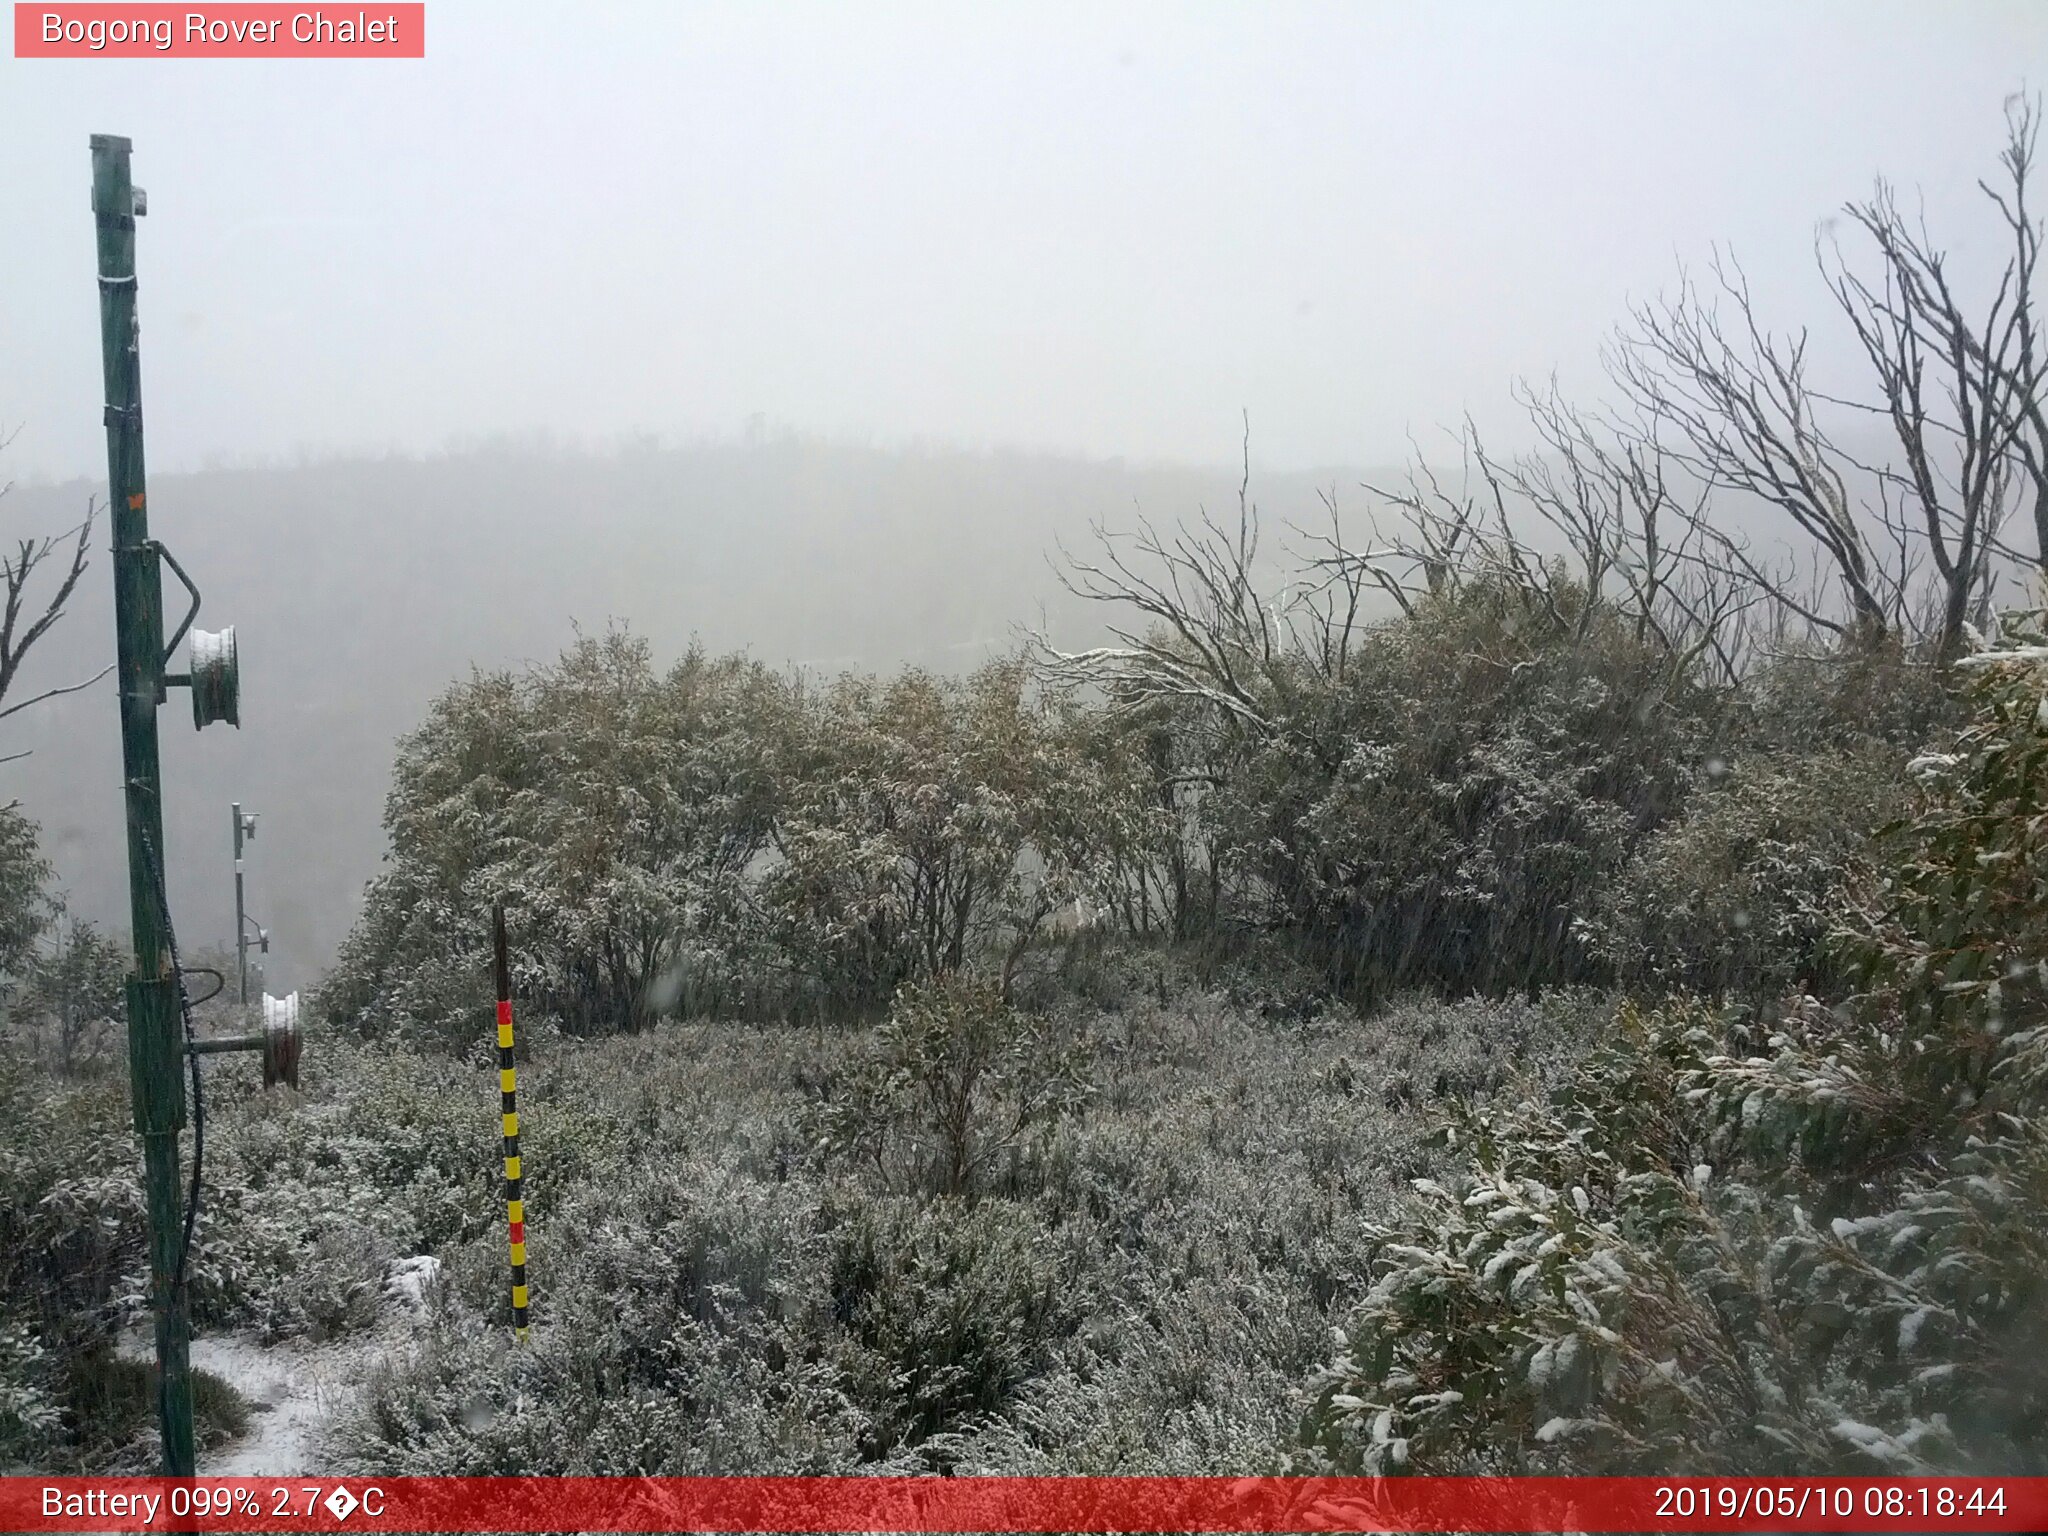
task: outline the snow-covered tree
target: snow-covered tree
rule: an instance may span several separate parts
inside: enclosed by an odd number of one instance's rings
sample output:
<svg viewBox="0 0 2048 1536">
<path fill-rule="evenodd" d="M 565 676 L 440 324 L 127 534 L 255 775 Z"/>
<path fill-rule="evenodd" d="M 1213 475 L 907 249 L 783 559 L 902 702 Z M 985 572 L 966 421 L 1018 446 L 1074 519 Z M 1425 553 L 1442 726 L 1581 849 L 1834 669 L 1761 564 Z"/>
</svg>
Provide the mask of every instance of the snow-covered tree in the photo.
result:
<svg viewBox="0 0 2048 1536">
<path fill-rule="evenodd" d="M 864 1009 L 885 1004 L 902 980 L 934 977 L 986 960 L 1006 990 L 1029 947 L 1057 914 L 1079 903 L 1106 906 L 1115 891 L 1116 850 L 1129 844 L 1144 813 L 1137 784 L 1069 700 L 1035 691 L 1026 667 L 1014 660 L 991 663 L 962 680 L 911 670 L 888 681 L 849 676 L 808 700 L 785 769 L 773 836 L 776 858 L 763 872 L 757 893 L 790 966 L 827 993 Z"/>
<path fill-rule="evenodd" d="M 685 985 L 714 991 L 732 979 L 732 935 L 744 925 L 733 888 L 765 845 L 768 827 L 767 741 L 780 715 L 782 683 L 757 664 L 693 651 L 665 674 L 655 669 L 644 641 L 617 633 L 579 639 L 559 661 L 524 674 L 479 674 L 443 695 L 418 731 L 401 744 L 385 815 L 390 852 L 320 999 L 328 1016 L 363 1029 L 469 1042 L 488 1035 L 490 904 L 505 902 L 520 994 L 573 1033 L 633 1029 L 675 1004 Z"/>
</svg>

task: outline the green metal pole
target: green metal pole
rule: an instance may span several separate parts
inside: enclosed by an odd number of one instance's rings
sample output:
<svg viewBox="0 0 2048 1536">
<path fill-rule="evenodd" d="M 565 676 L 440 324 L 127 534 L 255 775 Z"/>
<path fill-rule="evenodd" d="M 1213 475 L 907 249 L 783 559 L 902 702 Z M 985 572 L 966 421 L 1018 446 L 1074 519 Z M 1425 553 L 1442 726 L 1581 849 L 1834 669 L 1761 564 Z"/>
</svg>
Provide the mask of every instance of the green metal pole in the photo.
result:
<svg viewBox="0 0 2048 1536">
<path fill-rule="evenodd" d="M 129 139 L 94 134 L 92 205 L 96 221 L 119 686 L 135 967 L 126 984 L 134 1113 L 144 1152 L 158 1369 L 156 1382 L 164 1475 L 189 1478 L 195 1469 L 187 1305 L 177 1279 L 182 1236 L 179 1138 L 186 1112 L 176 990 L 160 892 L 164 877 L 157 710 L 165 694 L 160 570 L 147 525 L 136 311 L 135 222 L 139 201 L 131 181 Z"/>
</svg>

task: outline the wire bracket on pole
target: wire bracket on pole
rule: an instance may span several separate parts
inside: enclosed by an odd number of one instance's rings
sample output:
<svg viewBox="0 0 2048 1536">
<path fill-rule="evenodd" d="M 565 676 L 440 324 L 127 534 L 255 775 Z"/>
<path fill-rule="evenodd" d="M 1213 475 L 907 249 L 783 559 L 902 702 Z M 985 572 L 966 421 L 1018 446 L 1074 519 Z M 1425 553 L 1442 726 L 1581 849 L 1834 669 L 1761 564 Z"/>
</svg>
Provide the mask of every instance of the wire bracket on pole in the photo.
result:
<svg viewBox="0 0 2048 1536">
<path fill-rule="evenodd" d="M 140 402 L 123 407 L 109 404 L 103 407 L 103 425 L 110 428 L 125 426 L 139 432 L 143 426 Z"/>
<path fill-rule="evenodd" d="M 151 539 L 143 546 L 157 556 L 172 572 L 184 587 L 190 598 L 190 605 L 181 623 L 164 649 L 160 667 L 168 666 L 200 610 L 202 601 L 199 589 L 175 558 L 161 542 Z M 186 681 L 190 684 L 189 674 Z"/>
</svg>

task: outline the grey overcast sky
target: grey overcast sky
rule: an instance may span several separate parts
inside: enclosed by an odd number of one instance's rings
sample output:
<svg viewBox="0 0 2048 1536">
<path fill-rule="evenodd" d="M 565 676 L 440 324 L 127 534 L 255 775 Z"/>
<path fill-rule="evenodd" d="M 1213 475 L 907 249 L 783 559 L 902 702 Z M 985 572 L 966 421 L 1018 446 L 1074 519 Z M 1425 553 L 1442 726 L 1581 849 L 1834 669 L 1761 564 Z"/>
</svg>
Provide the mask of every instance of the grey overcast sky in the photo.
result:
<svg viewBox="0 0 2048 1536">
<path fill-rule="evenodd" d="M 0 422 L 24 426 L 6 467 L 19 478 L 102 472 L 87 135 L 129 134 L 150 203 L 140 255 L 151 460 L 160 470 L 332 450 L 431 450 L 461 435 L 548 430 L 569 437 L 730 435 L 750 420 L 843 437 L 1210 461 L 1232 457 L 1245 408 L 1262 464 L 1291 468 L 1398 458 L 1406 431 L 1500 406 L 1517 373 L 1588 379 L 1602 330 L 1716 238 L 1733 244 L 1774 317 L 1829 320 L 1810 262 L 1814 223 L 1880 172 L 1924 189 L 1938 231 L 1983 231 L 1970 185 L 1995 162 L 2005 94 L 2048 83 L 2048 4 L 1107 4 L 599 3 L 430 0 L 424 61 L 0 60 Z"/>
</svg>

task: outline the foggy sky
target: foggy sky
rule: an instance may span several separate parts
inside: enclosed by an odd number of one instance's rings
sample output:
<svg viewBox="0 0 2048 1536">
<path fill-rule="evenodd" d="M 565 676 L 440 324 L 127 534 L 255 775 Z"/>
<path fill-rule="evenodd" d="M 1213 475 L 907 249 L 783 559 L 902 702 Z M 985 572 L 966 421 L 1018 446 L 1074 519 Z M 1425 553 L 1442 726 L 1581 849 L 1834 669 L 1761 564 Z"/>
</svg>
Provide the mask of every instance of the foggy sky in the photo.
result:
<svg viewBox="0 0 2048 1536">
<path fill-rule="evenodd" d="M 683 439 L 741 431 L 750 420 L 886 444 L 923 440 L 1210 463 L 1231 458 L 1248 409 L 1259 462 L 1279 469 L 1399 459 L 1407 430 L 1500 408 L 1516 374 L 1587 379 L 1602 330 L 1716 238 L 1734 244 L 1767 307 L 1789 322 L 1829 318 L 1810 263 L 1813 225 L 1880 171 L 1925 188 L 1937 229 L 1984 229 L 1969 188 L 1995 162 L 2004 94 L 2048 82 L 2048 6 L 2014 4 L 1616 5 L 589 4 L 430 0 L 425 61 L 0 60 L 0 423 L 26 426 L 5 466 L 17 479 L 104 473 L 87 135 L 133 136 L 136 180 L 151 193 L 139 259 L 151 467 L 173 469 L 339 450 L 431 449 L 462 435 L 538 429 L 603 439 L 638 429 Z"/>
</svg>

